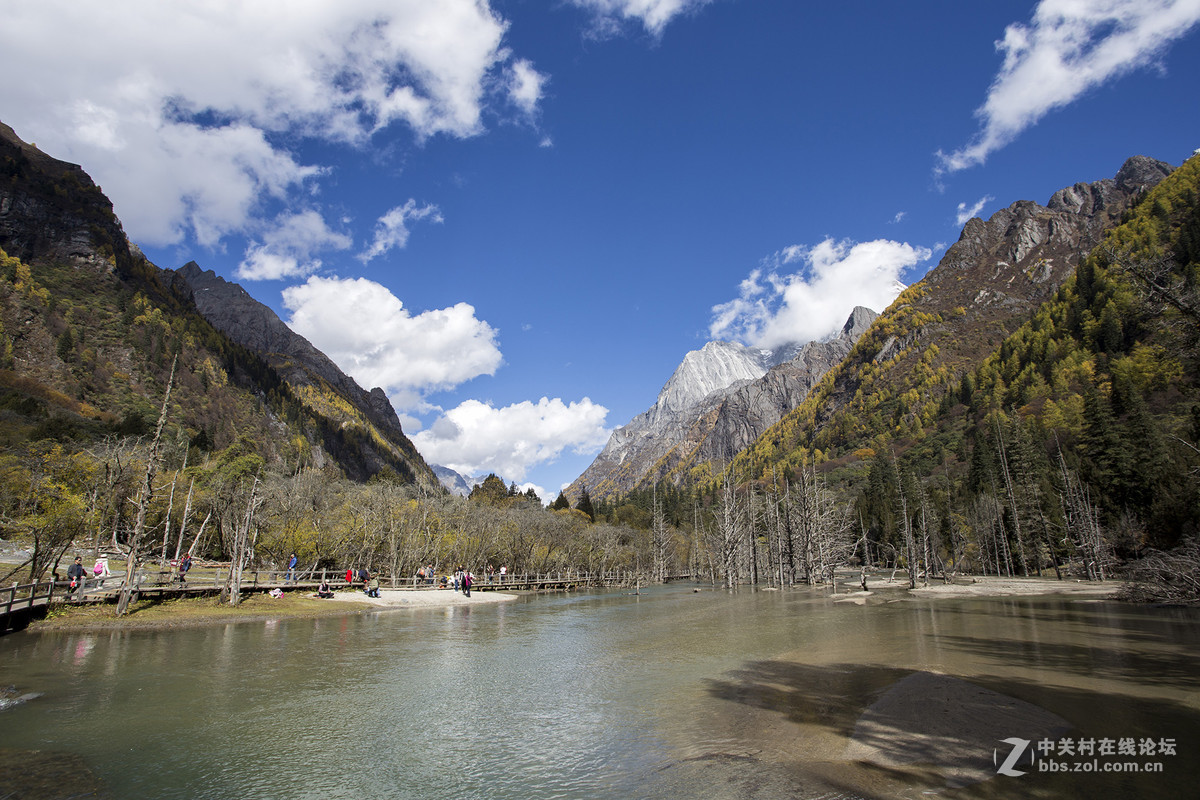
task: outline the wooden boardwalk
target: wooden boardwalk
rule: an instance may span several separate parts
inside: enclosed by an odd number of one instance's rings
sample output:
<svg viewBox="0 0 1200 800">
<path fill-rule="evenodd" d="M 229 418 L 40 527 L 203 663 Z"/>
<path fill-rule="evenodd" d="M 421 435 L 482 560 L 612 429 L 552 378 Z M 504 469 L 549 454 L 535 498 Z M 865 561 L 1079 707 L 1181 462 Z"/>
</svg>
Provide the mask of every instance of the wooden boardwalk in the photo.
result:
<svg viewBox="0 0 1200 800">
<path fill-rule="evenodd" d="M 28 584 L 14 584 L 6 589 L 0 589 L 0 632 L 4 632 L 15 626 L 19 626 L 25 623 L 44 608 L 48 608 L 55 594 L 56 584 L 52 580 Z"/>
<path fill-rule="evenodd" d="M 116 602 L 124 576 L 110 575 L 104 579 L 88 577 L 79 588 L 71 589 L 66 581 L 46 581 L 0 589 L 0 633 L 23 626 L 34 616 L 56 603 L 93 603 Z M 646 577 L 630 572 L 617 570 L 601 573 L 557 572 L 498 576 L 476 578 L 472 591 L 569 591 L 586 588 L 648 584 Z M 133 598 L 163 599 L 219 595 L 225 590 L 229 577 L 228 568 L 220 568 L 204 575 L 199 570 L 182 583 L 174 570 L 138 573 Z M 361 590 L 365 587 L 361 581 L 346 582 L 344 571 L 304 572 L 289 580 L 286 571 L 244 571 L 239 591 L 244 594 L 273 590 L 315 592 L 324 580 L 334 591 L 349 589 Z M 410 591 L 445 591 L 441 582 L 419 582 L 417 578 L 394 579 L 390 576 L 378 576 L 380 589 Z"/>
</svg>

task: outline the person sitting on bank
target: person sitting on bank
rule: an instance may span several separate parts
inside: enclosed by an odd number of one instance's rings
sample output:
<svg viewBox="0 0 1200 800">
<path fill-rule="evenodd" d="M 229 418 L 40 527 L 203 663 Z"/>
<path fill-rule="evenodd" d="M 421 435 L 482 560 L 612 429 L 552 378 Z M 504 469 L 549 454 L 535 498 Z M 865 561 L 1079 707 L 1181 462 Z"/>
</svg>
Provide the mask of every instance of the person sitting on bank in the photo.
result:
<svg viewBox="0 0 1200 800">
<path fill-rule="evenodd" d="M 327 580 L 323 578 L 318 588 L 316 595 L 319 598 L 327 599 L 333 597 L 333 593 Z"/>
<path fill-rule="evenodd" d="M 379 590 L 380 586 L 378 577 L 373 577 L 370 581 L 367 593 L 369 597 L 378 598 L 379 596 Z"/>
</svg>

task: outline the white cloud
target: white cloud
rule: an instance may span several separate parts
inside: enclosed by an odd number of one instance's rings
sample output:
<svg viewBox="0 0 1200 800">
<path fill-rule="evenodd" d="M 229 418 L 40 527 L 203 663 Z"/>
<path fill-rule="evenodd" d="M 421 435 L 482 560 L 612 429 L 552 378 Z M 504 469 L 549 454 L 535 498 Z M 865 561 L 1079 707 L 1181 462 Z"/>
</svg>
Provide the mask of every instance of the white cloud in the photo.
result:
<svg viewBox="0 0 1200 800">
<path fill-rule="evenodd" d="M 475 400 L 468 400 L 449 410 L 428 429 L 412 436 L 414 443 L 427 462 L 445 465 L 463 474 L 483 474 L 493 472 L 515 482 L 523 481 L 529 469 L 539 464 L 555 461 L 567 447 L 580 454 L 598 450 L 608 439 L 610 431 L 603 426 L 608 410 L 586 398 L 577 402 L 564 403 L 561 399 L 543 397 L 536 403 L 525 401 L 500 408 Z"/>
<path fill-rule="evenodd" d="M 483 132 L 483 112 L 492 104 L 516 100 L 524 112 L 533 113 L 544 78 L 524 59 L 507 68 L 514 55 L 502 43 L 508 24 L 483 0 L 342 0 L 337 3 L 291 3 L 284 9 L 273 0 L 215 4 L 201 0 L 119 0 L 109 3 L 80 3 L 73 0 L 9 0 L 0 29 L 0 70 L 22 79 L 0 82 L 0 103 L 6 122 L 50 154 L 83 164 L 112 198 L 131 237 L 155 245 L 178 243 L 190 235 L 203 245 L 215 245 L 226 235 L 256 231 L 264 201 L 303 194 L 305 183 L 321 175 L 320 168 L 300 163 L 287 146 L 301 137 L 362 145 L 374 133 L 395 123 L 407 126 L 418 140 L 441 134 L 464 138 Z M 524 76 L 511 97 L 508 74 Z"/>
<path fill-rule="evenodd" d="M 520 109 L 525 115 L 530 116 L 535 114 L 539 103 L 543 96 L 543 88 L 548 77 L 534 70 L 531 62 L 525 59 L 519 59 L 513 63 L 510 73 L 508 88 L 510 101 Z"/>
<path fill-rule="evenodd" d="M 1070 103 L 1089 90 L 1137 68 L 1150 64 L 1175 40 L 1183 36 L 1200 21 L 1200 0 L 1041 0 L 1029 25 L 1015 23 L 1006 28 L 1004 39 L 995 44 L 1005 59 L 984 103 L 975 114 L 982 120 L 982 129 L 965 147 L 948 154 L 939 152 L 940 170 L 952 172 L 984 163 L 989 155 L 1007 144 L 1049 112 Z"/>
<path fill-rule="evenodd" d="M 306 283 L 283 290 L 283 304 L 291 313 L 288 325 L 311 342 L 364 387 L 382 387 L 400 411 L 418 407 L 425 392 L 451 388 L 480 375 L 492 375 L 502 362 L 494 328 L 476 317 L 474 307 L 462 302 L 448 308 L 411 314 L 386 287 L 364 278 L 346 279 L 311 276 Z"/>
<path fill-rule="evenodd" d="M 957 205 L 956 224 L 961 227 L 969 220 L 979 215 L 984 206 L 993 201 L 993 197 L 989 195 L 982 198 L 973 205 L 969 209 L 964 201 Z"/>
<path fill-rule="evenodd" d="M 395 248 L 402 248 L 406 246 L 409 235 L 407 224 L 410 220 L 440 223 L 444 221 L 437 206 L 429 204 L 418 207 L 414 199 L 409 199 L 404 206 L 393 207 L 377 221 L 373 242 L 367 250 L 358 256 L 365 263 Z"/>
<path fill-rule="evenodd" d="M 321 266 L 321 261 L 313 257 L 314 253 L 324 250 L 345 250 L 351 246 L 353 240 L 347 235 L 330 229 L 324 219 L 317 211 L 311 209 L 299 212 L 282 214 L 259 240 L 251 243 L 237 271 L 237 278 L 244 280 L 266 280 L 299 277 L 313 273 Z"/>
<path fill-rule="evenodd" d="M 813 247 L 793 245 L 765 260 L 766 273 L 761 269 L 754 270 L 740 285 L 739 298 L 714 307 L 710 333 L 713 338 L 733 339 L 751 346 L 773 348 L 787 343 L 812 341 L 833 333 L 844 323 L 854 307 L 860 305 L 880 312 L 889 305 L 903 287 L 898 278 L 902 271 L 929 259 L 933 253 L 928 249 L 888 240 L 854 243 L 827 239 Z M 780 275 L 779 267 L 803 261 L 804 266 L 800 271 Z"/>
<path fill-rule="evenodd" d="M 659 36 L 671 20 L 680 14 L 694 11 L 708 4 L 712 0 L 570 0 L 574 5 L 593 12 L 598 33 L 614 34 L 625 21 L 638 21 L 652 35 Z"/>
</svg>

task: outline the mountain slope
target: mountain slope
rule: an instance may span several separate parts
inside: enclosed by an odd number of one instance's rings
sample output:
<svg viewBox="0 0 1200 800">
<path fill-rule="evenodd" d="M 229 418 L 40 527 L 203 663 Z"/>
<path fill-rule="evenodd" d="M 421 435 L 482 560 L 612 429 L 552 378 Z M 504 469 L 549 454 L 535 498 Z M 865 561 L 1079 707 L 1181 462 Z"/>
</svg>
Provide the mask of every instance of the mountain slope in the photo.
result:
<svg viewBox="0 0 1200 800">
<path fill-rule="evenodd" d="M 668 479 L 679 484 L 690 465 L 701 461 L 727 462 L 799 402 L 826 371 L 843 358 L 876 315 L 866 308 L 856 308 L 838 335 L 826 341 L 786 346 L 777 351 L 756 350 L 734 343 L 715 341 L 687 354 L 661 391 L 654 406 L 614 432 L 602 452 L 568 490 L 568 495 L 578 497 L 585 486 L 591 496 L 600 499 Z"/>
<path fill-rule="evenodd" d="M 238 441 L 249 443 L 265 460 L 294 466 L 335 464 L 348 476 L 362 480 L 388 469 L 401 479 L 436 486 L 436 480 L 404 436 L 383 395 L 347 391 L 354 382 L 322 365 L 328 377 L 305 381 L 286 363 L 263 356 L 215 329 L 197 310 L 191 289 L 171 271 L 159 270 L 128 242 L 107 198 L 79 167 L 57 161 L 20 140 L 12 129 L 0 124 L 0 248 L 4 249 L 0 296 L 0 387 L 7 389 L 6 444 L 49 433 L 55 438 L 91 439 L 115 433 L 140 433 L 157 414 L 173 362 L 178 362 L 171 425 L 200 450 L 220 450 Z"/>
<path fill-rule="evenodd" d="M 378 472 L 388 463 L 403 463 L 413 476 L 420 476 L 419 482 L 429 486 L 432 473 L 403 431 L 399 419 L 382 389 L 375 388 L 367 392 L 303 337 L 289 329 L 271 309 L 255 300 L 239 285 L 226 281 L 210 270 L 205 272 L 194 262 L 189 262 L 174 273 L 186 286 L 198 310 L 213 326 L 239 344 L 261 355 L 297 393 L 308 407 L 342 426 L 359 427 L 369 438 L 360 445 L 363 464 L 361 469 L 348 470 L 350 477 L 362 480 Z"/>
<path fill-rule="evenodd" d="M 1053 297 L 1081 261 L 1141 196 L 1173 171 L 1166 163 L 1139 156 L 1128 160 L 1114 178 L 1070 187 L 1055 193 L 1045 207 L 1029 201 L 1017 202 L 986 220 L 969 220 L 959 239 L 924 280 L 908 289 L 879 317 L 844 362 L 830 372 L 809 397 L 740 456 L 734 467 L 744 476 L 761 475 L 773 465 L 796 466 L 813 458 L 820 462 L 872 444 L 873 436 L 904 437 L 933 422 L 942 399 L 958 388 L 960 376 L 978 366 L 1045 301 Z"/>
</svg>

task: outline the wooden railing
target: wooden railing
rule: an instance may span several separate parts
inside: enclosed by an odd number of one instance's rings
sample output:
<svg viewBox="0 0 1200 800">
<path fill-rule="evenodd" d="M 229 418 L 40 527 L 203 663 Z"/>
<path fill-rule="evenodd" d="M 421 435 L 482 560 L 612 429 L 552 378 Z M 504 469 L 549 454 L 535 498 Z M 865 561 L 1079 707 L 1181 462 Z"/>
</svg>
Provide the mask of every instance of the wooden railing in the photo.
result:
<svg viewBox="0 0 1200 800">
<path fill-rule="evenodd" d="M 6 589 L 0 589 L 0 631 L 7 630 L 14 614 L 25 611 L 29 611 L 42 606 L 48 606 L 54 594 L 55 586 L 54 581 L 43 581 L 27 584 L 14 584 Z"/>
<path fill-rule="evenodd" d="M 0 589 L 0 631 L 8 629 L 15 615 L 52 603 L 110 601 L 116 598 L 124 579 L 122 574 L 110 574 L 102 579 L 90 576 L 73 589 L 64 581 L 43 581 Z M 472 591 L 532 591 L 632 585 L 640 579 L 634 571 L 616 570 L 593 573 L 566 570 L 517 574 L 475 576 Z M 215 570 L 198 570 L 181 583 L 175 570 L 140 571 L 135 577 L 135 591 L 139 596 L 164 598 L 194 595 L 212 595 L 220 592 L 228 581 L 229 567 L 219 567 Z M 244 570 L 240 588 L 242 592 L 264 591 L 277 588 L 287 591 L 315 591 L 323 580 L 333 589 L 364 589 L 363 581 L 346 582 L 344 570 L 333 570 L 297 572 L 292 580 L 286 570 Z M 422 582 L 411 576 L 401 578 L 377 574 L 381 589 L 416 591 L 438 590 L 444 588 L 439 577 L 430 582 Z M 641 583 L 647 583 L 645 576 L 641 576 Z"/>
</svg>

